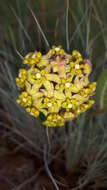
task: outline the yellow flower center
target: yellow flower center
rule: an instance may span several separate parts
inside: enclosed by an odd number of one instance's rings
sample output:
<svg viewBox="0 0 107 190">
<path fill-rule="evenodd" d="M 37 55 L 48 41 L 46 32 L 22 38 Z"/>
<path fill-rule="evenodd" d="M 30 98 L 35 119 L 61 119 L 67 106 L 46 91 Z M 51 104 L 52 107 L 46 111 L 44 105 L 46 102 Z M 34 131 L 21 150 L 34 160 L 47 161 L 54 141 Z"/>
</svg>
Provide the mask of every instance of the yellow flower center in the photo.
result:
<svg viewBox="0 0 107 190">
<path fill-rule="evenodd" d="M 25 104 L 27 101 L 27 100 L 28 99 L 24 98 L 22 99 Z"/>
<path fill-rule="evenodd" d="M 70 83 L 68 82 L 64 84 L 66 85 L 65 86 L 68 88 L 70 87 Z"/>
<path fill-rule="evenodd" d="M 72 108 L 72 104 L 68 104 L 68 108 Z"/>
<path fill-rule="evenodd" d="M 36 76 L 37 79 L 40 79 L 41 78 L 41 74 L 39 73 L 37 73 Z"/>
<path fill-rule="evenodd" d="M 75 66 L 75 69 L 79 69 L 80 67 L 79 63 L 78 65 L 77 63 Z"/>
<path fill-rule="evenodd" d="M 47 105 L 48 107 L 52 107 L 52 103 L 48 103 Z"/>
<path fill-rule="evenodd" d="M 56 47 L 55 50 L 56 51 L 58 52 L 60 49 L 59 47 Z"/>
</svg>

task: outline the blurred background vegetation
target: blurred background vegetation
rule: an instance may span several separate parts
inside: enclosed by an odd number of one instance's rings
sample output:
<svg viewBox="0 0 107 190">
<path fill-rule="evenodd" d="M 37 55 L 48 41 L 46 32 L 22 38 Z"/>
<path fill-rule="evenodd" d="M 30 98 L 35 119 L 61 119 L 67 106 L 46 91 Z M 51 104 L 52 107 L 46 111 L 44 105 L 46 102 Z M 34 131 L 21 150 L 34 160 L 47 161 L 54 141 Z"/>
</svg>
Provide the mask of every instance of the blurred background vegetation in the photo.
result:
<svg viewBox="0 0 107 190">
<path fill-rule="evenodd" d="M 61 168 L 65 167 L 70 176 L 74 181 L 70 187 L 65 187 L 65 189 L 75 188 L 98 189 L 107 189 L 107 121 L 106 117 L 107 105 L 107 10 L 107 0 L 59 0 L 9 0 L 1 0 L 0 3 L 0 132 L 1 136 L 0 143 L 0 155 L 3 156 L 13 151 L 26 150 L 28 153 L 38 157 L 43 163 L 44 144 L 47 143 L 47 134 L 46 129 L 41 126 L 41 120 L 36 120 L 27 115 L 16 103 L 16 98 L 18 95 L 18 90 L 15 83 L 15 78 L 20 67 L 23 67 L 22 62 L 22 58 L 29 52 L 33 50 L 37 50 L 45 53 L 53 44 L 57 45 L 61 44 L 67 52 L 71 53 L 73 49 L 78 49 L 83 56 L 90 59 L 93 67 L 93 71 L 90 77 L 90 81 L 98 81 L 95 97 L 96 104 L 92 108 L 77 119 L 77 121 L 69 122 L 68 127 L 62 128 L 50 129 L 48 136 L 51 143 L 47 162 L 51 163 L 56 155 L 58 164 L 59 164 L 58 160 L 62 163 Z M 52 168 L 55 178 L 60 181 L 65 176 L 59 177 L 61 172 L 55 170 Z M 15 182 L 13 187 L 19 186 L 24 187 L 22 181 L 17 184 Z M 69 41 L 69 48 L 67 48 L 67 41 Z M 61 155 L 57 153 L 61 151 Z M 86 188 L 87 184 L 90 186 Z M 69 176 L 67 179 L 69 182 Z"/>
</svg>

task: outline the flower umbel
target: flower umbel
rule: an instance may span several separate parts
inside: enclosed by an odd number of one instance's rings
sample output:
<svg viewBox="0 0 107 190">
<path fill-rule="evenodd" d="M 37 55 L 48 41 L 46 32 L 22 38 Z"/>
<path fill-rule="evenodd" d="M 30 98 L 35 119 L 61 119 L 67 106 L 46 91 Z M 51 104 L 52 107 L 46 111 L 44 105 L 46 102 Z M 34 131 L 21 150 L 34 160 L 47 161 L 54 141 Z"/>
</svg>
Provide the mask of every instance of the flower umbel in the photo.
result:
<svg viewBox="0 0 107 190">
<path fill-rule="evenodd" d="M 24 64 L 28 64 L 28 69 L 20 69 L 18 76 L 16 79 L 17 86 L 18 86 L 21 92 L 17 100 L 17 103 L 24 107 L 27 112 L 31 115 L 37 118 L 41 112 L 44 114 L 46 119 L 43 124 L 51 127 L 62 126 L 64 125 L 65 121 L 72 120 L 77 117 L 83 112 L 90 108 L 95 102 L 91 98 L 94 94 L 96 87 L 96 82 L 89 83 L 88 77 L 92 70 L 92 66 L 89 60 L 83 58 L 81 54 L 76 50 L 73 51 L 71 55 L 66 53 L 61 46 L 53 46 L 47 54 L 43 55 L 39 52 L 32 52 L 25 56 L 24 60 Z"/>
</svg>

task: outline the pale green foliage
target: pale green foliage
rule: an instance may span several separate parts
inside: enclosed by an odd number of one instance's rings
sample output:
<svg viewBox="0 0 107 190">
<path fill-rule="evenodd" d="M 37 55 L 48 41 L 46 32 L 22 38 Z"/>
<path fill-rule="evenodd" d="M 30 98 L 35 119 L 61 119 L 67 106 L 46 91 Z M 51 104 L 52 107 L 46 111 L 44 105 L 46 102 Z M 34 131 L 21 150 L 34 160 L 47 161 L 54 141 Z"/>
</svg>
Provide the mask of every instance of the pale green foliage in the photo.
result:
<svg viewBox="0 0 107 190">
<path fill-rule="evenodd" d="M 106 119 L 106 115 L 101 115 L 97 117 L 96 118 L 96 122 L 94 122 L 94 116 L 93 114 L 86 118 L 86 113 L 81 119 L 75 123 L 75 126 L 73 123 L 71 130 L 70 135 L 69 141 L 66 153 L 66 158 L 67 160 L 66 164 L 69 171 L 74 175 L 78 175 L 80 174 L 79 178 L 77 182 L 77 187 L 81 189 L 84 187 L 87 188 L 88 183 L 92 189 L 97 188 L 95 189 L 102 187 L 107 187 L 107 161 L 106 163 L 107 155 L 107 136 Z M 74 127 L 76 129 L 72 130 Z"/>
</svg>

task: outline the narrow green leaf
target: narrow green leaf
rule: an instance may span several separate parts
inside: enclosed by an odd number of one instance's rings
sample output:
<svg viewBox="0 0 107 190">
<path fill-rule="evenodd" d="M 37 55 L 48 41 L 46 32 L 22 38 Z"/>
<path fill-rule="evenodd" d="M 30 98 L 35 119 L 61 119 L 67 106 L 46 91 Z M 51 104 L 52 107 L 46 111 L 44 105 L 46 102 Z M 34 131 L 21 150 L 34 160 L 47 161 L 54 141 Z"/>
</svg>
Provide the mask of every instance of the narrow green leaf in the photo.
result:
<svg viewBox="0 0 107 190">
<path fill-rule="evenodd" d="M 100 109 L 106 109 L 107 107 L 107 69 L 105 69 L 105 70 L 100 76 L 98 80 L 96 91 L 95 98 L 97 105 L 99 105 Z"/>
</svg>

